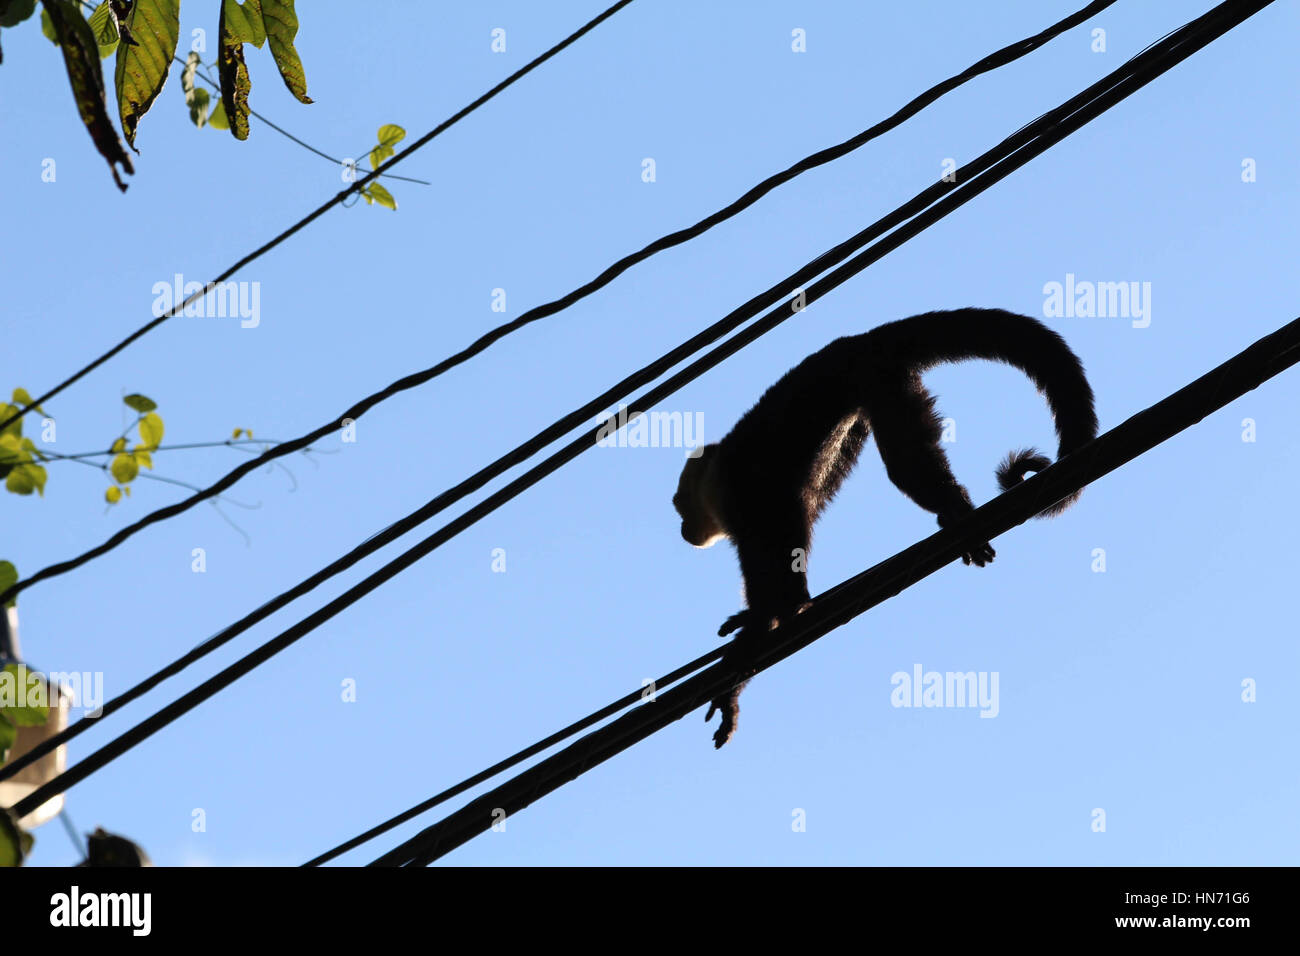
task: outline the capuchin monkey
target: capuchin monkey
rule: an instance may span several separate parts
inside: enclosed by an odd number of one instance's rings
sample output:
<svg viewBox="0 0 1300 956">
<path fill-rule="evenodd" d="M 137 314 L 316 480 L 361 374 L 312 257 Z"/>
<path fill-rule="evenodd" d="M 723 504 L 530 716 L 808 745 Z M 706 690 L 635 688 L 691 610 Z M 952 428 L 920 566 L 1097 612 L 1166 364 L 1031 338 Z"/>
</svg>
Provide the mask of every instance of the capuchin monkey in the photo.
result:
<svg viewBox="0 0 1300 956">
<path fill-rule="evenodd" d="M 1092 393 L 1081 363 L 1060 336 L 1033 318 L 1001 310 L 969 308 L 931 312 L 886 324 L 863 334 L 840 338 L 799 363 L 770 388 L 722 441 L 705 446 L 686 461 L 673 502 L 681 518 L 681 536 L 699 549 L 729 538 L 738 550 L 747 608 L 723 622 L 719 635 L 741 629 L 723 660 L 736 666 L 742 681 L 712 702 L 705 719 L 720 709 L 722 719 L 713 741 L 720 748 L 735 732 L 739 695 L 747 679 L 743 666 L 755 639 L 810 605 L 805 569 L 813 525 L 854 466 L 871 429 L 890 480 L 919 506 L 937 515 L 939 527 L 947 527 L 974 509 L 967 491 L 954 477 L 940 442 L 942 427 L 933 396 L 923 386 L 920 375 L 937 364 L 977 358 L 1004 362 L 1023 371 L 1045 396 L 1059 437 L 1058 459 L 1095 437 L 1098 426 Z M 1003 491 L 1052 463 L 1031 448 L 1010 453 L 995 471 Z M 968 546 L 962 562 L 982 567 L 996 556 L 986 541 Z M 1057 516 L 1080 497 L 1078 491 L 1041 511 L 1037 517 Z"/>
</svg>

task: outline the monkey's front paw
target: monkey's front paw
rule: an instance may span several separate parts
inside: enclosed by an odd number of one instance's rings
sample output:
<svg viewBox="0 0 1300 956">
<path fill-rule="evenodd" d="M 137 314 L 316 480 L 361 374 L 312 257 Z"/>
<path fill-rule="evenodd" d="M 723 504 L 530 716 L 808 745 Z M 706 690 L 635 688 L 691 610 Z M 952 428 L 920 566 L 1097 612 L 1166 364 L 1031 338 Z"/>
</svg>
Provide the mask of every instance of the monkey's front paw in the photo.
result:
<svg viewBox="0 0 1300 956">
<path fill-rule="evenodd" d="M 974 547 L 969 551 L 962 554 L 962 559 L 964 564 L 969 565 L 973 562 L 977 567 L 982 567 L 993 561 L 996 553 L 988 542 L 984 542 Z"/>
<path fill-rule="evenodd" d="M 725 636 L 737 630 L 750 627 L 755 617 L 752 611 L 746 609 L 732 615 L 725 620 L 717 632 L 719 636 Z"/>
</svg>

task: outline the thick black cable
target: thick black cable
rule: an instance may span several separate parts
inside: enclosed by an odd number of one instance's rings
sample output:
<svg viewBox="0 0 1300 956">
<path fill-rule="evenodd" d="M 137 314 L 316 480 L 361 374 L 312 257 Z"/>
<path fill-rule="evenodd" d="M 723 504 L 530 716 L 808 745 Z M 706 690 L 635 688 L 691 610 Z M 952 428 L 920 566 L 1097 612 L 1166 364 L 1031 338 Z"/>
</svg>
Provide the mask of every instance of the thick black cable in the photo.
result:
<svg viewBox="0 0 1300 956">
<path fill-rule="evenodd" d="M 1006 493 L 999 495 L 950 528 L 938 532 L 817 597 L 810 608 L 773 633 L 747 669 L 761 672 L 948 564 L 975 543 L 989 541 L 1036 516 L 1042 508 L 1081 489 L 1193 425 L 1300 361 L 1300 318 L 1261 339 L 1205 375 L 1076 450 Z M 655 702 L 635 709 L 489 791 L 372 862 L 372 866 L 427 865 L 510 815 L 708 702 L 736 683 L 735 665 L 720 663 L 657 696 Z"/>
<path fill-rule="evenodd" d="M 142 326 L 104 353 L 60 383 L 31 402 L 0 423 L 2 429 L 55 396 L 137 340 L 180 312 L 192 302 L 205 296 L 219 283 L 271 250 L 375 179 L 414 153 L 444 131 L 570 45 L 620 10 L 630 4 L 633 0 L 619 0 L 566 38 L 518 70 L 382 164 L 351 184 L 331 199 L 263 245 L 244 257 L 176 306 Z"/>
<path fill-rule="evenodd" d="M 933 185 L 902 206 L 750 300 L 709 327 L 552 424 L 522 444 L 370 538 L 324 568 L 270 600 L 104 705 L 97 721 L 112 714 L 266 618 L 480 488 L 565 435 L 698 351 L 781 300 L 790 288 L 801 285 L 847 257 L 853 251 L 888 232 L 951 190 L 951 181 Z M 1054 111 L 1040 118 L 957 171 L 960 177 L 983 171 L 1000 157 L 1050 125 L 1050 118 L 1108 82 L 1104 79 Z M 84 717 L 0 770 L 0 782 L 89 729 L 95 724 Z M 15 586 L 13 593 L 62 567 L 56 565 Z M 265 455 L 250 459 L 232 473 L 267 460 Z M 110 539 L 103 551 L 132 529 L 128 527 Z M 176 504 L 153 514 L 159 515 L 180 507 Z M 68 570 L 82 562 L 86 555 L 68 564 Z M 224 478 L 212 488 L 224 487 Z M 0 593 L 0 604 L 8 596 Z M 295 440 L 276 447 L 295 444 Z"/>
<path fill-rule="evenodd" d="M 337 417 L 307 434 L 284 443 L 236 467 L 211 486 L 182 501 L 160 508 L 114 533 L 109 539 L 76 557 L 45 567 L 0 593 L 0 604 L 39 582 L 73 570 L 111 550 L 146 527 L 179 514 L 226 489 L 263 464 L 303 448 L 339 429 L 342 420 L 360 418 L 367 410 L 397 394 L 418 387 L 474 357 L 511 332 L 559 312 L 609 284 L 628 269 L 659 252 L 684 243 L 736 215 L 779 186 L 810 169 L 827 164 L 891 130 L 934 101 L 972 78 L 1014 61 L 1117 1 L 1097 0 L 1036 35 L 998 50 L 965 70 L 920 94 L 890 117 L 838 145 L 814 153 L 753 187 L 737 200 L 691 226 L 666 235 L 612 264 L 595 278 L 562 297 L 526 311 L 516 319 L 490 330 L 465 348 L 423 371 L 408 375 L 360 401 Z"/>
<path fill-rule="evenodd" d="M 319 866 L 391 830 L 437 805 L 462 793 L 537 754 L 640 701 L 654 702 L 645 696 L 646 687 L 630 693 L 503 760 L 463 780 L 459 783 L 391 818 L 383 823 L 308 861 L 303 867 Z M 723 649 L 717 648 L 670 672 L 654 682 L 653 689 L 656 694 L 670 685 L 722 657 Z"/>
<path fill-rule="evenodd" d="M 1229 0 L 1169 35 L 1097 84 L 1047 115 L 1049 132 L 1020 146 L 976 178 L 963 181 L 961 168 L 951 186 L 955 191 L 812 285 L 790 302 L 771 312 L 645 394 L 633 408 L 646 409 L 802 309 L 795 302 L 808 305 L 969 200 L 1259 10 L 1274 0 Z M 608 425 L 618 421 L 615 415 L 604 426 L 575 440 L 294 625 L 120 735 L 12 807 L 21 816 L 86 777 L 238 679 L 331 618 L 597 442 Z M 1023 129 L 1003 144 L 1026 138 Z M 1043 118 L 1024 129 L 1038 128 Z M 1106 86 L 1099 95 L 1086 95 Z"/>
</svg>

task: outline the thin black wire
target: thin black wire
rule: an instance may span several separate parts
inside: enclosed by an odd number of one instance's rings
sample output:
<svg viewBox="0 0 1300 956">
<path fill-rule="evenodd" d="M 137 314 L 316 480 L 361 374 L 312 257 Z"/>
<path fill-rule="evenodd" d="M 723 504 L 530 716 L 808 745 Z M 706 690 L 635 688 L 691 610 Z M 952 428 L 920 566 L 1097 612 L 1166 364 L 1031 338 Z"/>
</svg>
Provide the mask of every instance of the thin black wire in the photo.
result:
<svg viewBox="0 0 1300 956">
<path fill-rule="evenodd" d="M 385 833 L 447 800 L 460 794 L 589 727 L 644 699 L 645 691 L 643 687 L 634 691 L 503 760 L 489 767 L 356 837 L 308 861 L 303 867 L 318 866 Z M 724 648 L 717 648 L 674 670 L 655 681 L 653 686 L 656 694 L 671 684 L 722 657 Z"/>
<path fill-rule="evenodd" d="M 351 195 L 421 148 L 438 135 L 485 103 L 623 8 L 633 0 L 619 0 L 596 17 L 412 143 L 408 147 L 348 186 L 331 199 L 268 242 L 240 260 L 167 312 L 147 323 L 65 380 L 0 423 L 1 429 L 49 400 L 168 319 L 179 313 L 192 302 L 205 296 L 218 284 L 280 244 Z"/>
<path fill-rule="evenodd" d="M 227 488 L 260 465 L 297 450 L 337 430 L 344 419 L 356 420 L 376 405 L 401 392 L 420 386 L 486 350 L 490 345 L 514 331 L 560 311 L 604 287 L 628 269 L 659 252 L 681 244 L 736 215 L 779 186 L 806 171 L 831 162 L 896 127 L 934 101 L 973 78 L 1022 57 L 1117 0 L 1097 0 L 1037 34 L 996 51 L 965 70 L 927 90 L 886 119 L 838 145 L 818 151 L 756 185 L 738 199 L 691 226 L 666 235 L 612 264 L 595 278 L 558 299 L 530 309 L 516 319 L 490 330 L 465 348 L 426 370 L 409 375 L 360 401 L 339 416 L 297 439 L 290 440 L 235 468 L 212 485 L 185 500 L 160 508 L 114 533 L 108 540 L 76 557 L 46 567 L 25 578 L 0 595 L 0 604 L 43 580 L 67 573 L 110 551 L 146 527 L 179 514 Z M 724 333 L 720 332 L 696 345 L 692 352 Z M 586 417 L 600 412 L 608 401 L 592 410 Z"/>
<path fill-rule="evenodd" d="M 746 668 L 748 674 L 766 670 L 873 607 L 884 602 L 953 561 L 975 542 L 989 541 L 1036 516 L 1043 507 L 1081 489 L 1198 422 L 1300 361 L 1300 318 L 1261 339 L 1205 375 L 1076 450 L 1008 492 L 999 495 L 950 528 L 938 532 L 820 595 L 804 613 L 772 632 Z M 509 816 L 708 702 L 736 682 L 735 664 L 719 663 L 657 697 L 655 704 L 635 709 L 489 791 L 371 862 L 372 866 L 427 865 L 487 829 L 504 813 Z"/>
<path fill-rule="evenodd" d="M 799 299 L 810 304 L 978 194 L 1163 73 L 1274 0 L 1229 0 L 1172 34 L 1167 41 L 1129 61 L 1118 70 L 1024 129 L 1037 129 L 1046 121 L 1049 132 L 1036 138 L 1022 131 L 1004 141 L 1004 145 L 1016 142 L 1015 151 L 975 178 L 964 182 L 959 168 L 956 183 L 945 183 L 955 191 L 806 289 Z M 303 619 L 117 737 L 12 807 L 20 816 L 82 780 L 304 636 L 572 458 L 594 444 L 601 432 L 597 430 L 577 439 Z M 759 320 L 647 393 L 635 407 L 647 408 L 804 308 L 792 306 L 793 300 Z M 977 162 L 983 161 L 996 150 L 984 154 Z"/>
<path fill-rule="evenodd" d="M 865 244 L 881 236 L 958 187 L 956 181 L 981 173 L 1042 131 L 1051 129 L 1054 118 L 1065 114 L 1111 84 L 1114 78 L 1133 66 L 1134 59 L 1050 113 L 1040 117 L 957 171 L 953 180 L 936 183 L 899 208 L 753 298 L 705 330 L 554 423 L 530 439 L 370 538 L 326 567 L 268 601 L 105 705 L 98 722 L 295 600 L 463 498 L 559 438 L 590 421 L 592 417 L 768 307 L 782 300 L 788 289 L 803 285 Z M 0 770 L 0 781 L 83 732 L 93 726 L 85 717 Z M 592 444 L 591 433 L 574 441 L 504 490 L 527 488 Z M 717 362 L 697 363 L 671 380 L 683 384 Z M 643 402 L 670 394 L 679 384 L 661 394 L 653 391 Z M 783 312 L 778 320 L 763 328 L 764 332 L 792 314 Z M 710 355 L 725 357 L 734 352 L 717 350 Z M 435 537 L 446 533 L 455 523 L 436 532 Z M 492 509 L 467 512 L 481 516 Z M 498 499 L 502 504 L 519 491 Z M 454 531 L 442 538 L 440 544 L 458 532 Z M 966 201 L 961 199 L 948 210 Z M 28 583 L 40 578 L 39 572 Z"/>
</svg>

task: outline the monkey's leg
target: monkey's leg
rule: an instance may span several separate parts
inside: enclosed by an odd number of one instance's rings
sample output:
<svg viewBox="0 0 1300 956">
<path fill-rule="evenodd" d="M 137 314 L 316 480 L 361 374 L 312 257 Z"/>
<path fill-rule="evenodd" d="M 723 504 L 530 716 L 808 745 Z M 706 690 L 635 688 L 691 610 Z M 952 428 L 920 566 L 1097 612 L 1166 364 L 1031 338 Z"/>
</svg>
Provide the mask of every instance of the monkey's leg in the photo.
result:
<svg viewBox="0 0 1300 956">
<path fill-rule="evenodd" d="M 793 511 L 782 518 L 772 514 L 766 516 L 767 525 L 763 534 L 740 537 L 735 542 L 740 556 L 748 608 L 728 619 L 720 630 L 720 635 L 741 628 L 723 656 L 722 664 L 735 673 L 737 682 L 711 702 L 705 720 L 710 720 L 715 710 L 721 711 L 721 722 L 714 735 L 715 748 L 721 748 L 733 736 L 738 720 L 738 698 L 754 672 L 753 659 L 759 641 L 772 629 L 806 608 L 810 604 L 806 581 L 806 564 L 809 539 L 807 518 Z"/>
<path fill-rule="evenodd" d="M 921 507 L 936 514 L 940 527 L 947 527 L 975 509 L 968 493 L 952 474 L 950 465 L 940 443 L 943 428 L 935 411 L 933 397 L 917 383 L 892 395 L 872 417 L 878 447 L 889 478 L 905 494 Z M 987 541 L 971 545 L 962 555 L 963 563 L 983 566 L 994 559 L 995 551 Z"/>
</svg>

